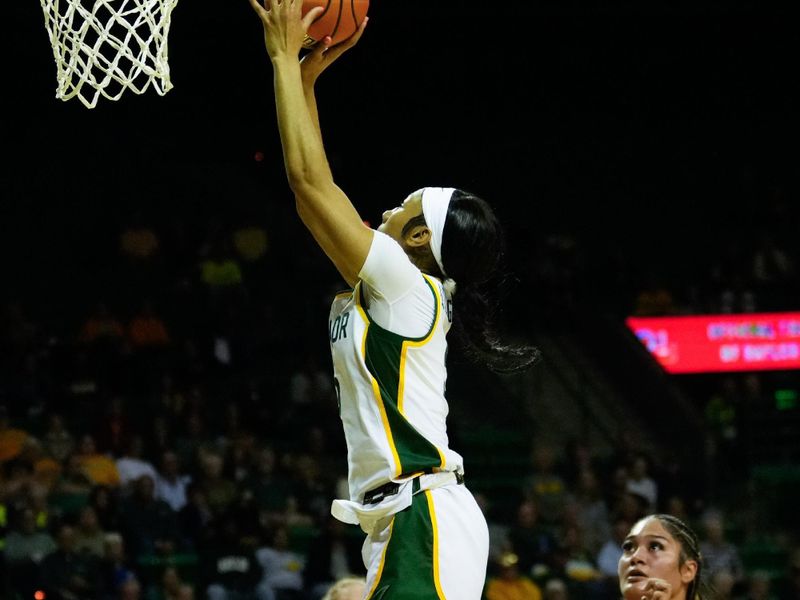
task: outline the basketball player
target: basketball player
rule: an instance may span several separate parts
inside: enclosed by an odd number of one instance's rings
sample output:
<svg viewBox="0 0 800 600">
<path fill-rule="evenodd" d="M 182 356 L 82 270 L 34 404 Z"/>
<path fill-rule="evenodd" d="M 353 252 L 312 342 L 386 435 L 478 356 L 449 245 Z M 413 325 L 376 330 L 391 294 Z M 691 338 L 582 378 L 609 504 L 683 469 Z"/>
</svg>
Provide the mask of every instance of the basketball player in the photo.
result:
<svg viewBox="0 0 800 600">
<path fill-rule="evenodd" d="M 618 565 L 620 592 L 625 600 L 703 600 L 700 591 L 702 585 L 701 574 L 702 563 L 697 536 L 686 524 L 672 515 L 654 514 L 642 518 L 633 526 L 622 544 L 622 553 Z"/>
<path fill-rule="evenodd" d="M 364 579 L 359 577 L 343 577 L 337 581 L 320 600 L 361 600 L 366 592 Z"/>
<path fill-rule="evenodd" d="M 469 354 L 496 371 L 512 372 L 531 366 L 537 355 L 535 348 L 502 345 L 493 333 L 481 285 L 492 275 L 501 251 L 502 230 L 488 203 L 473 195 L 453 188 L 425 187 L 410 194 L 398 207 L 386 211 L 376 232 L 365 225 L 345 193 L 335 183 L 323 148 L 313 87 L 320 73 L 362 37 L 367 19 L 351 39 L 329 48 L 329 37 L 299 61 L 304 34 L 321 9 L 313 9 L 301 17 L 302 0 L 250 0 L 264 27 L 266 47 L 273 66 L 276 109 L 286 171 L 300 217 L 352 290 L 334 298 L 328 328 L 340 409 L 348 450 L 349 499 L 333 500 L 332 515 L 346 523 L 357 524 L 368 534 L 362 551 L 367 573 L 366 598 L 389 600 L 422 599 L 480 600 L 485 579 L 489 544 L 486 520 L 472 495 L 464 484 L 463 458 L 448 446 L 445 392 L 447 334 L 452 325 Z"/>
</svg>

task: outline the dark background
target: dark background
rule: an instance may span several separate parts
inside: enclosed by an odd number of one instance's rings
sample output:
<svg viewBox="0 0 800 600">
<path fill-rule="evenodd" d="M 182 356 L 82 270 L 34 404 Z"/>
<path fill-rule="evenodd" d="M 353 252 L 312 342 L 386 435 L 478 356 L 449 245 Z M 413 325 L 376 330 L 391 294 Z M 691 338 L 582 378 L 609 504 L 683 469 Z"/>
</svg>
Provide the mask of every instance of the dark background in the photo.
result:
<svg viewBox="0 0 800 600">
<path fill-rule="evenodd" d="M 571 228 L 602 248 L 604 240 L 622 240 L 644 260 L 658 259 L 680 269 L 692 269 L 692 256 L 709 251 L 734 223 L 771 226 L 764 199 L 778 188 L 795 190 L 796 145 L 792 126 L 797 103 L 791 56 L 796 44 L 788 14 L 776 3 L 649 3 L 514 2 L 495 7 L 463 2 L 372 2 L 370 27 L 360 45 L 319 82 L 321 117 L 336 177 L 366 218 L 374 221 L 412 189 L 431 184 L 467 187 L 491 200 L 519 243 L 548 229 Z M 141 96 L 126 93 L 118 103 L 103 100 L 91 111 L 74 99 L 65 103 L 55 99 L 55 67 L 39 7 L 34 2 L 14 3 L 6 30 L 9 58 L 5 70 L 3 239 L 19 252 L 30 234 L 69 249 L 136 207 L 215 214 L 215 207 L 243 202 L 258 211 L 279 210 L 291 201 L 282 179 L 281 160 L 271 95 L 271 71 L 262 43 L 260 25 L 246 1 L 217 3 L 184 0 L 174 9 L 168 57 L 175 88 L 162 98 L 151 89 Z M 262 164 L 252 161 L 256 150 L 267 155 Z"/>
</svg>

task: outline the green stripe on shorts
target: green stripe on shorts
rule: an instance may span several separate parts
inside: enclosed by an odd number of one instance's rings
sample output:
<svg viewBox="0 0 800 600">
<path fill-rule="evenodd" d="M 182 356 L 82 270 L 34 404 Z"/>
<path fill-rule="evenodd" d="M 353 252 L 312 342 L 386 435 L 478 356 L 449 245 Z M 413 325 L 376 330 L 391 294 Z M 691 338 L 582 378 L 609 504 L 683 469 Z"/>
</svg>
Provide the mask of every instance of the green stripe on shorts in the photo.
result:
<svg viewBox="0 0 800 600">
<path fill-rule="evenodd" d="M 373 600 L 440 600 L 434 579 L 434 534 L 427 494 L 423 492 L 414 495 L 412 505 L 395 515 L 390 539 L 386 550 L 382 572 L 374 592 L 369 598 Z"/>
</svg>

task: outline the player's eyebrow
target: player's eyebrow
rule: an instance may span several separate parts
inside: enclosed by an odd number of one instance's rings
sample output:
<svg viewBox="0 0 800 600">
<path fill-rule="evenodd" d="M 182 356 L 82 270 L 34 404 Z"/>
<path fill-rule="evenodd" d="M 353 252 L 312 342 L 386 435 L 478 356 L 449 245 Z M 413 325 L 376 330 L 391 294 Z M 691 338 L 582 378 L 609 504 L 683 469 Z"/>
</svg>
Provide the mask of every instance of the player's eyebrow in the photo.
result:
<svg viewBox="0 0 800 600">
<path fill-rule="evenodd" d="M 658 539 L 663 540 L 668 542 L 669 538 L 661 535 L 655 534 L 648 534 L 639 536 L 635 535 L 630 535 L 626 537 L 624 541 L 634 540 L 638 540 L 639 538 L 648 539 L 646 538 L 654 539 Z"/>
</svg>

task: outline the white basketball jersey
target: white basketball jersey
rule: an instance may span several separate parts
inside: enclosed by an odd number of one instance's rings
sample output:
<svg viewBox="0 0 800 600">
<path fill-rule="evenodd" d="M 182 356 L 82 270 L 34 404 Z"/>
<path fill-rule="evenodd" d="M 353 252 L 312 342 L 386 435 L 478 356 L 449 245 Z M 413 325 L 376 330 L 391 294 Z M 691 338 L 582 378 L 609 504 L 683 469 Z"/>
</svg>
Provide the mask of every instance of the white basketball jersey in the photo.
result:
<svg viewBox="0 0 800 600">
<path fill-rule="evenodd" d="M 393 332 L 381 327 L 370 313 L 368 298 L 376 298 L 363 279 L 357 283 L 354 290 L 335 296 L 330 313 L 329 332 L 336 388 L 348 451 L 350 501 L 362 503 L 364 493 L 392 480 L 399 481 L 421 473 L 462 470 L 463 464 L 461 456 L 449 449 L 446 422 L 448 407 L 445 397 L 447 334 L 452 320 L 452 299 L 439 281 L 416 270 L 419 279 L 430 294 L 427 298 L 424 289 L 400 299 L 398 303 L 406 302 L 405 309 L 393 312 L 394 319 L 386 316 L 388 309 L 384 305 L 384 323 L 391 322 Z M 404 330 L 403 323 L 397 320 L 410 309 L 424 309 L 432 316 L 427 333 L 418 337 L 407 337 L 394 332 Z M 408 302 L 426 305 L 408 307 Z"/>
</svg>

